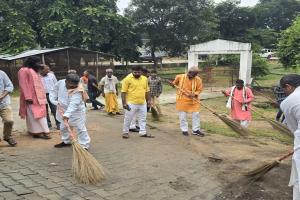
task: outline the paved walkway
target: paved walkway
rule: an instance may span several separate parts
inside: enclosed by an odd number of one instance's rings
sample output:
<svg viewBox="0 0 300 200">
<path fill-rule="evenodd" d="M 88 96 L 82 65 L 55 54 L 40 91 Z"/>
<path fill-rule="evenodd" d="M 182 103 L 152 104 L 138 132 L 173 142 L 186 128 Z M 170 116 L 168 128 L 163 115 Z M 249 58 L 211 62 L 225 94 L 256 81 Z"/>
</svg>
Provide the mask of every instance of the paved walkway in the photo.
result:
<svg viewBox="0 0 300 200">
<path fill-rule="evenodd" d="M 121 138 L 121 131 L 123 116 L 109 117 L 104 113 L 99 111 L 88 111 L 88 127 L 92 140 L 92 147 L 90 151 L 102 164 L 109 174 L 101 184 L 94 186 L 77 184 L 71 176 L 71 162 L 72 152 L 71 148 L 56 149 L 52 146 L 59 141 L 59 132 L 53 133 L 53 139 L 47 141 L 38 139 L 33 139 L 23 134 L 17 137 L 19 144 L 17 148 L 6 147 L 6 143 L 0 142 L 0 198 L 9 200 L 20 199 L 40 200 L 47 199 L 53 200 L 57 199 L 86 200 L 161 200 L 212 200 L 221 189 L 220 184 L 217 179 L 206 173 L 206 159 L 200 155 L 188 149 L 178 140 L 179 134 L 174 133 L 175 137 L 166 130 L 153 128 L 149 130 L 157 138 L 141 138 L 136 134 L 130 135 L 130 139 L 126 140 Z M 24 121 L 20 121 L 14 111 L 16 122 L 16 135 L 25 130 Z M 17 106 L 13 106 L 14 110 L 17 111 Z M 12 105 L 16 105 L 15 98 Z"/>
</svg>

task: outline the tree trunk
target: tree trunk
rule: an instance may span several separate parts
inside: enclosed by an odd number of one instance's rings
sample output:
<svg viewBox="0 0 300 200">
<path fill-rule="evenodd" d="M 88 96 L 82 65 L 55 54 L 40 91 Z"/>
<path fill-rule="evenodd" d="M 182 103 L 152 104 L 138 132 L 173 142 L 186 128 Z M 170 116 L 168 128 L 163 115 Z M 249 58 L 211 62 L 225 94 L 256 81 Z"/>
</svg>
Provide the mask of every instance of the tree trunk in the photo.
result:
<svg viewBox="0 0 300 200">
<path fill-rule="evenodd" d="M 151 56 L 154 63 L 154 67 L 153 65 L 154 70 L 156 70 L 158 65 L 156 56 L 155 55 L 155 47 L 151 47 Z"/>
</svg>

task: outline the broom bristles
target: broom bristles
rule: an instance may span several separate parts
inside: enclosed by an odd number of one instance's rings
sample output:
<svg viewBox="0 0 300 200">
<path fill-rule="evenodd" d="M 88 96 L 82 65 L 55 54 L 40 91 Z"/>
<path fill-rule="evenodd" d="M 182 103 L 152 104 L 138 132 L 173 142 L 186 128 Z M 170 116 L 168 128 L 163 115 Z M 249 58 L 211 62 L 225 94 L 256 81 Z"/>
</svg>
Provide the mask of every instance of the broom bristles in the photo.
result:
<svg viewBox="0 0 300 200">
<path fill-rule="evenodd" d="M 247 129 L 243 127 L 237 122 L 227 117 L 227 115 L 223 114 L 221 114 L 213 113 L 218 117 L 233 130 L 237 133 L 242 136 L 246 136 L 250 134 L 251 132 Z"/>
<path fill-rule="evenodd" d="M 154 120 L 159 121 L 159 114 L 156 108 L 155 107 L 151 107 L 151 113 Z"/>
<path fill-rule="evenodd" d="M 94 184 L 94 185 L 98 183 L 105 178 L 105 174 L 103 169 L 99 162 L 86 150 L 79 144 L 77 140 L 72 140 L 73 153 L 72 172 L 74 177 L 79 183 L 88 184 Z"/>
<path fill-rule="evenodd" d="M 291 137 L 293 137 L 293 133 L 284 125 L 279 122 L 270 119 L 269 121 L 268 119 L 268 121 L 274 129 L 278 130 L 280 133 L 287 135 Z"/>
<path fill-rule="evenodd" d="M 261 178 L 267 173 L 275 167 L 279 165 L 280 162 L 276 160 L 269 163 L 265 164 L 259 167 L 244 174 L 244 176 L 250 177 L 253 181 L 259 180 Z"/>
</svg>

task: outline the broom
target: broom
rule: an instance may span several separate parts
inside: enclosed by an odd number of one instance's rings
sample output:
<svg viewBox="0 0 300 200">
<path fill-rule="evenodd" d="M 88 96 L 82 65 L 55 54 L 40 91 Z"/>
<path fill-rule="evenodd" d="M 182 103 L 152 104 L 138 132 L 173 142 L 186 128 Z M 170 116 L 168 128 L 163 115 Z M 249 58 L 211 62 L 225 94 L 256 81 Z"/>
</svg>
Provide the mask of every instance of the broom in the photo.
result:
<svg viewBox="0 0 300 200">
<path fill-rule="evenodd" d="M 248 108 L 253 111 L 253 112 L 257 114 L 267 121 L 273 128 L 277 130 L 281 133 L 287 135 L 291 137 L 293 137 L 293 135 L 287 127 L 279 122 L 276 121 L 268 118 L 263 115 L 263 114 L 259 112 L 255 109 L 250 107 L 246 107 Z M 237 101 L 238 101 L 233 95 L 232 98 L 236 100 Z"/>
<path fill-rule="evenodd" d="M 209 107 L 203 104 L 200 100 L 196 98 L 191 98 L 197 102 L 216 116 L 227 125 L 234 131 L 240 135 L 244 137 L 251 134 L 251 131 L 243 127 L 237 122 L 229 118 L 228 117 L 226 114 L 219 114 L 215 111 Z M 167 81 L 177 89 L 184 93 L 188 93 L 186 91 L 180 88 L 176 85 L 174 85 L 171 81 Z"/>
<path fill-rule="evenodd" d="M 152 117 L 155 121 L 159 121 L 159 117 L 160 117 L 159 113 L 155 107 L 153 106 L 151 106 L 151 111 Z"/>
<path fill-rule="evenodd" d="M 290 156 L 293 155 L 294 151 L 292 151 L 288 153 L 273 161 L 269 163 L 263 165 L 255 169 L 244 174 L 244 176 L 249 177 L 252 181 L 256 181 L 263 177 L 264 175 L 277 166 L 284 160 Z"/>
<path fill-rule="evenodd" d="M 261 95 L 263 97 L 269 100 L 274 107 L 278 107 L 278 103 L 274 100 L 261 92 L 253 88 L 251 89 L 253 90 L 257 93 Z"/>
<path fill-rule="evenodd" d="M 65 119 L 64 123 L 68 130 L 70 134 L 71 142 L 73 149 L 72 171 L 73 176 L 79 183 L 88 184 L 94 184 L 94 185 L 98 183 L 103 179 L 104 179 L 104 171 L 102 167 L 98 161 L 85 149 L 79 144 L 76 138 L 74 133 L 69 124 Z M 58 109 L 62 117 L 63 116 L 62 109 Z"/>
</svg>

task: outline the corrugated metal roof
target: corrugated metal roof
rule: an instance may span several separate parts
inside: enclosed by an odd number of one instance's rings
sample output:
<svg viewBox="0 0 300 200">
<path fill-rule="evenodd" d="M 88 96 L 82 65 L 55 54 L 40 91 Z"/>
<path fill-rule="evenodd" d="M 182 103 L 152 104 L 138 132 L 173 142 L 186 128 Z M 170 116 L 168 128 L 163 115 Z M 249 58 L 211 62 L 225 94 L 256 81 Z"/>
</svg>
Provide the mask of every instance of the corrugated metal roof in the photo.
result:
<svg viewBox="0 0 300 200">
<path fill-rule="evenodd" d="M 13 56 L 9 55 L 0 55 L 0 59 L 10 61 L 24 58 L 32 56 L 39 55 L 52 52 L 68 49 L 70 49 L 82 51 L 98 53 L 102 55 L 111 56 L 109 57 L 114 57 L 113 55 L 105 53 L 93 51 L 88 50 L 79 48 L 71 47 L 61 47 L 61 48 L 43 49 L 39 50 L 35 49 L 26 51 L 19 54 Z"/>
</svg>

